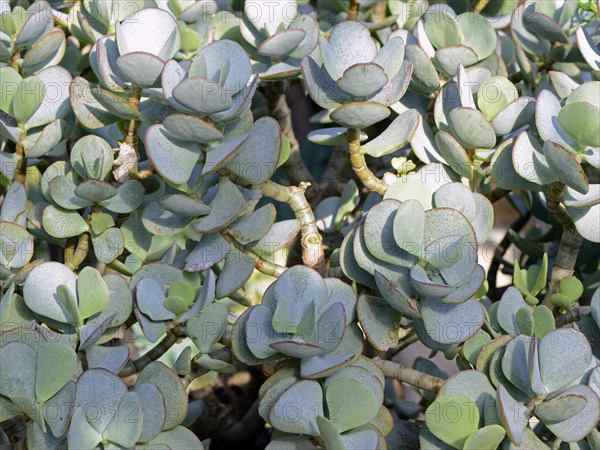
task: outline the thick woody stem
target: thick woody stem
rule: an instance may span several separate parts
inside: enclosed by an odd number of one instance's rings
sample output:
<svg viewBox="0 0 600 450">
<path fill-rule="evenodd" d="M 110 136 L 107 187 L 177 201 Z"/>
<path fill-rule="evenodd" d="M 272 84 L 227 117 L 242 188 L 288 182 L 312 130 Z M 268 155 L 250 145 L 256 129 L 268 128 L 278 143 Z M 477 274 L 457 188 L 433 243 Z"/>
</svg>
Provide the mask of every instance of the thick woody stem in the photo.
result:
<svg viewBox="0 0 600 450">
<path fill-rule="evenodd" d="M 14 177 L 14 181 L 21 183 L 26 188 L 26 177 L 27 163 L 27 159 L 25 155 L 22 143 L 26 137 L 26 133 L 27 132 L 23 131 L 17 144 L 15 149 L 20 158 L 16 165 Z"/>
<path fill-rule="evenodd" d="M 355 21 L 358 19 L 359 7 L 359 0 L 350 0 L 350 6 L 348 14 L 347 20 Z"/>
<path fill-rule="evenodd" d="M 550 212 L 563 228 L 563 230 L 556 259 L 552 270 L 548 288 L 543 304 L 552 309 L 550 298 L 558 289 L 559 284 L 562 279 L 573 274 L 578 254 L 583 241 L 582 237 L 578 232 L 571 217 L 565 207 L 560 203 L 564 193 L 565 184 L 558 182 L 554 182 L 546 199 L 547 206 Z"/>
<path fill-rule="evenodd" d="M 260 272 L 264 274 L 278 278 L 280 276 L 287 270 L 287 267 L 282 266 L 262 259 L 259 255 L 252 251 L 243 247 L 238 241 L 228 234 L 222 234 L 223 238 L 235 247 L 239 251 L 249 256 L 255 260 L 255 268 Z"/>
<path fill-rule="evenodd" d="M 139 358 L 133 361 L 129 361 L 123 369 L 119 373 L 119 377 L 126 378 L 139 372 L 152 362 L 157 360 L 171 348 L 179 339 L 179 334 L 172 331 L 169 331 L 159 343 L 145 354 Z"/>
<path fill-rule="evenodd" d="M 183 385 L 187 389 L 191 382 L 200 377 L 210 372 L 212 370 L 199 367 L 192 361 L 192 371 L 181 379 Z M 226 347 L 220 349 L 210 353 L 208 355 L 213 359 L 219 360 L 230 363 L 232 360 L 232 353 L 230 349 Z"/>
<path fill-rule="evenodd" d="M 259 187 L 263 194 L 268 197 L 289 204 L 301 225 L 301 239 L 303 263 L 324 275 L 326 269 L 322 239 L 317 227 L 315 217 L 312 209 L 306 199 L 303 188 L 294 186 L 288 187 L 280 185 L 271 181 L 269 181 Z"/>
<path fill-rule="evenodd" d="M 136 119 L 125 120 L 124 126 L 125 130 L 125 138 L 124 143 L 128 145 L 135 150 L 137 155 L 138 137 L 138 131 L 139 121 Z M 136 88 L 130 92 L 127 102 L 137 111 L 139 106 L 141 95 L 141 88 Z M 137 162 L 131 170 L 129 174 L 133 175 L 138 171 Z"/>
<path fill-rule="evenodd" d="M 386 377 L 396 379 L 411 385 L 415 387 L 433 392 L 438 392 L 445 382 L 442 378 L 437 377 L 409 368 L 404 367 L 401 365 L 392 361 L 383 360 L 377 356 L 373 360 L 382 370 Z"/>
<path fill-rule="evenodd" d="M 75 246 L 75 240 L 68 240 L 67 245 L 65 249 L 65 265 L 73 271 L 76 271 L 85 259 L 89 250 L 90 234 L 87 232 L 82 233 L 78 239 Z"/>
<path fill-rule="evenodd" d="M 317 194 L 317 187 L 314 178 L 305 165 L 300 150 L 300 145 L 293 129 L 292 114 L 286 99 L 286 85 L 284 81 L 275 81 L 267 83 L 267 87 L 265 94 L 269 115 L 275 119 L 279 124 L 283 133 L 287 138 L 290 144 L 290 155 L 287 161 L 283 165 L 284 172 L 292 185 L 299 185 L 302 183 L 310 183 L 311 185 L 307 190 L 307 197 L 311 198 Z"/>
<path fill-rule="evenodd" d="M 557 328 L 576 322 L 580 320 L 585 316 L 591 313 L 591 306 L 578 306 L 580 307 L 575 307 L 569 312 L 562 314 L 555 319 L 555 323 Z"/>
<path fill-rule="evenodd" d="M 535 63 L 538 70 L 547 70 L 551 69 L 553 64 L 554 64 L 554 61 L 553 61 L 547 60 L 549 61 L 539 61 Z M 515 84 L 523 80 L 524 76 L 524 72 L 523 71 L 519 71 L 510 75 L 508 78 L 513 84 Z"/>
<path fill-rule="evenodd" d="M 347 132 L 348 140 L 349 155 L 352 167 L 357 176 L 364 186 L 370 190 L 384 196 L 387 189 L 387 186 L 385 182 L 377 177 L 368 167 L 364 155 L 361 150 L 360 137 L 360 129 L 349 128 Z"/>
</svg>

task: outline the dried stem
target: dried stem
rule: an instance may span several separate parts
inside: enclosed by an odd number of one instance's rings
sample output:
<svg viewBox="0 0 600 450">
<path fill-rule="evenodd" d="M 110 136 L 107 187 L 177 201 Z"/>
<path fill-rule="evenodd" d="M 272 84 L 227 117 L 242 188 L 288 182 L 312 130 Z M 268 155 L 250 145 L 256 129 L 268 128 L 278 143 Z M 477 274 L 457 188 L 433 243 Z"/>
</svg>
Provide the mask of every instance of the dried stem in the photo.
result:
<svg viewBox="0 0 600 450">
<path fill-rule="evenodd" d="M 223 233 L 222 235 L 230 244 L 234 245 L 236 249 L 245 254 L 249 256 L 255 260 L 255 268 L 260 272 L 264 274 L 278 278 L 280 276 L 287 270 L 287 267 L 282 266 L 275 263 L 264 260 L 259 255 L 243 246 L 229 234 Z"/>
<path fill-rule="evenodd" d="M 350 0 L 350 8 L 349 8 L 347 20 L 355 21 L 358 19 L 359 7 L 359 0 Z"/>
<path fill-rule="evenodd" d="M 125 378 L 140 372 L 143 369 L 152 362 L 157 360 L 169 350 L 179 339 L 180 335 L 173 330 L 168 332 L 163 339 L 154 347 L 145 354 L 134 361 L 129 361 L 123 369 L 119 373 L 119 377 Z"/>
<path fill-rule="evenodd" d="M 404 367 L 401 365 L 392 361 L 383 360 L 377 356 L 373 360 L 382 370 L 386 377 L 396 379 L 421 389 L 424 389 L 433 392 L 438 392 L 445 382 L 442 378 L 437 377 L 409 368 Z"/>
<path fill-rule="evenodd" d="M 573 275 L 578 254 L 583 241 L 582 237 L 578 232 L 573 221 L 565 207 L 561 203 L 564 192 L 565 184 L 558 182 L 554 182 L 546 198 L 547 207 L 551 213 L 558 222 L 562 226 L 563 230 L 556 259 L 551 273 L 551 277 L 546 295 L 543 304 L 552 309 L 550 298 L 557 290 L 560 282 L 565 277 Z"/>
<path fill-rule="evenodd" d="M 288 179 L 292 185 L 299 185 L 302 183 L 310 183 L 311 185 L 307 190 L 307 198 L 312 199 L 317 193 L 317 187 L 314 178 L 305 165 L 300 150 L 300 145 L 293 129 L 292 114 L 286 99 L 286 85 L 284 81 L 276 81 L 267 83 L 267 87 L 265 93 L 269 115 L 277 120 L 283 133 L 287 138 L 290 144 L 290 155 L 287 161 L 283 164 L 283 168 Z"/>
<path fill-rule="evenodd" d="M 326 271 L 322 238 L 317 227 L 315 217 L 312 209 L 306 199 L 303 187 L 294 186 L 288 187 L 280 185 L 271 181 L 269 181 L 259 187 L 263 194 L 268 197 L 289 204 L 301 225 L 301 234 L 302 256 L 304 264 L 314 269 L 322 274 Z"/>
<path fill-rule="evenodd" d="M 364 186 L 373 191 L 381 195 L 385 194 L 387 187 L 384 181 L 378 178 L 368 167 L 364 155 L 361 150 L 360 137 L 360 129 L 349 128 L 347 132 L 348 139 L 349 155 L 352 167 L 357 176 Z"/>
<path fill-rule="evenodd" d="M 561 327 L 568 324 L 576 322 L 580 320 L 585 316 L 591 313 L 591 306 L 578 306 L 580 307 L 575 307 L 569 312 L 562 314 L 555 319 L 555 323 L 557 328 Z"/>
</svg>

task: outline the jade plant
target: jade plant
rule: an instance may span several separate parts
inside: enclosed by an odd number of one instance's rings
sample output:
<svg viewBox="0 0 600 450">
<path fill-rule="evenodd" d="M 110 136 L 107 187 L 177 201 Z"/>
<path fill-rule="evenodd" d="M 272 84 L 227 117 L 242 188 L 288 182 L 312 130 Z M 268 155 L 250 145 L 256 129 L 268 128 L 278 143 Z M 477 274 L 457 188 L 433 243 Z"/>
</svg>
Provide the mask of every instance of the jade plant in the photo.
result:
<svg viewBox="0 0 600 450">
<path fill-rule="evenodd" d="M 395 0 L 85 0 L 80 2 L 0 1 L 0 446 L 18 449 L 325 449 L 600 449 L 600 291 L 598 287 L 600 228 L 600 3 L 569 0 L 516 2 Z"/>
</svg>

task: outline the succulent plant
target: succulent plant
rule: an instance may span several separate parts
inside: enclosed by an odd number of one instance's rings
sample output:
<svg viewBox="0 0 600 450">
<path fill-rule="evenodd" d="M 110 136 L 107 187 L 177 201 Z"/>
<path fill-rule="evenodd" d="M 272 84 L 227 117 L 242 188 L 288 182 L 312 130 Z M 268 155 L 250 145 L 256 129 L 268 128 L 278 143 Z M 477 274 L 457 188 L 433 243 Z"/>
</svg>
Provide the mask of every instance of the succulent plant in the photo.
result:
<svg viewBox="0 0 600 450">
<path fill-rule="evenodd" d="M 358 336 L 356 326 L 351 323 L 355 320 L 356 296 L 350 287 L 333 279 L 322 279 L 320 275 L 311 269 L 301 266 L 296 266 L 285 272 L 266 292 L 261 305 L 250 307 L 235 324 L 233 341 L 234 348 L 240 359 L 249 364 L 257 364 L 263 361 L 286 357 L 300 359 L 300 373 L 303 378 L 320 378 L 355 359 L 362 345 Z"/>
<path fill-rule="evenodd" d="M 337 25 L 331 30 L 329 41 L 322 37 L 319 41 L 319 52 L 309 55 L 302 60 L 301 67 L 307 90 L 313 100 L 322 107 L 331 110 L 330 116 L 333 121 L 347 128 L 365 128 L 390 116 L 389 106 L 397 102 L 405 94 L 412 70 L 412 64 L 403 61 L 404 55 L 404 41 L 393 36 L 380 50 L 371 37 L 368 29 L 359 23 L 347 21 Z"/>
<path fill-rule="evenodd" d="M 259 62 L 261 78 L 271 80 L 295 77 L 300 74 L 300 60 L 310 54 L 316 47 L 320 36 L 319 25 L 311 14 L 303 13 L 296 0 L 289 0 L 273 3 L 263 0 L 244 2 L 244 13 L 240 26 L 240 31 L 244 41 L 250 45 L 252 53 L 256 52 L 253 58 Z"/>
<path fill-rule="evenodd" d="M 0 443 L 7 448 L 56 449 L 173 449 L 234 448 L 379 449 L 454 448 L 464 450 L 535 448 L 597 449 L 600 444 L 600 290 L 598 283 L 600 129 L 599 3 L 568 0 L 511 2 L 368 0 L 160 0 L 56 2 L 21 0 L 0 3 Z M 434 351 L 403 367 L 406 348 L 417 342 Z"/>
</svg>

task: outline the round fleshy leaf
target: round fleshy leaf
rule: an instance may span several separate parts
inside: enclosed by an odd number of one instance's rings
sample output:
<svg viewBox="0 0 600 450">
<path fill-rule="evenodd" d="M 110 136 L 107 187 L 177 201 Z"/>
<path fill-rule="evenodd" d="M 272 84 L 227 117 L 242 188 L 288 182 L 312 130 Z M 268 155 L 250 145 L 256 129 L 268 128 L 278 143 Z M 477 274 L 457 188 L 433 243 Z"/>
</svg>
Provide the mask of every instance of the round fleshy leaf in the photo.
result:
<svg viewBox="0 0 600 450">
<path fill-rule="evenodd" d="M 94 98 L 108 111 L 123 119 L 135 120 L 140 117 L 138 110 L 128 102 L 126 98 L 121 97 L 111 92 L 97 87 L 89 89 Z"/>
<path fill-rule="evenodd" d="M 101 137 L 93 135 L 88 135 L 78 140 L 74 145 L 71 151 L 70 162 L 74 170 L 84 179 L 91 178 L 104 180 L 111 171 L 113 163 L 113 152 L 109 143 Z"/>
<path fill-rule="evenodd" d="M 69 92 L 69 97 L 73 111 L 82 124 L 86 127 L 92 129 L 102 128 L 117 121 L 118 117 L 106 110 L 92 95 L 90 89 L 90 83 L 82 77 L 76 77 L 70 85 Z"/>
<path fill-rule="evenodd" d="M 496 424 L 490 425 L 480 429 L 466 440 L 463 449 L 466 450 L 470 450 L 493 449 L 498 447 L 506 435 L 505 430 L 499 425 Z"/>
<path fill-rule="evenodd" d="M 396 310 L 409 317 L 420 317 L 418 304 L 415 300 L 416 293 L 411 282 L 403 283 L 400 282 L 394 283 L 377 271 L 376 271 L 374 276 L 378 288 L 381 294 L 388 303 Z"/>
<path fill-rule="evenodd" d="M 497 405 L 500 419 L 510 439 L 515 445 L 520 446 L 523 439 L 523 435 L 528 423 L 531 414 L 525 406 L 513 398 L 511 396 L 503 385 L 499 385 L 497 392 Z"/>
<path fill-rule="evenodd" d="M 166 419 L 163 429 L 168 430 L 176 427 L 184 420 L 187 410 L 188 402 L 186 390 L 176 373 L 174 372 L 161 362 L 155 361 L 146 366 L 140 373 L 136 382 L 136 386 L 145 383 L 154 384 L 164 396 L 166 409 Z"/>
<path fill-rule="evenodd" d="M 551 141 L 545 141 L 543 149 L 544 155 L 549 166 L 562 182 L 582 194 L 586 194 L 589 189 L 588 181 L 583 169 L 573 153 L 561 145 Z"/>
<path fill-rule="evenodd" d="M 147 315 L 151 320 L 160 321 L 175 319 L 175 314 L 167 309 L 165 307 L 165 296 L 159 284 L 153 278 L 143 278 L 137 283 L 136 290 L 136 303 L 141 312 Z"/>
<path fill-rule="evenodd" d="M 142 409 L 144 414 L 141 433 L 138 439 L 139 442 L 147 442 L 151 440 L 159 434 L 165 423 L 166 417 L 166 406 L 163 394 L 156 385 L 148 383 L 136 383 L 134 390 L 139 396 Z"/>
<path fill-rule="evenodd" d="M 52 30 L 53 24 L 52 8 L 45 2 L 39 2 L 34 5 L 38 8 L 33 8 L 27 12 L 28 15 L 27 19 L 19 31 L 15 38 L 15 45 L 20 48 L 24 48 L 29 47 Z M 22 8 L 18 13 L 23 13 L 25 12 Z M 14 18 L 18 20 L 24 20 L 20 18 Z"/>
<path fill-rule="evenodd" d="M 40 80 L 48 87 L 45 92 L 44 98 L 41 104 L 29 119 L 26 124 L 26 128 L 29 129 L 47 124 L 56 120 L 64 118 L 68 115 L 71 110 L 71 106 L 69 102 L 69 87 L 73 78 L 68 71 L 62 67 L 58 66 L 51 66 L 38 72 L 35 77 Z"/>
<path fill-rule="evenodd" d="M 210 352 L 212 347 L 221 337 L 227 324 L 227 316 L 228 312 L 226 308 L 219 303 L 213 303 L 202 310 L 199 315 L 195 316 L 188 320 L 186 327 L 187 333 L 201 353 L 206 353 Z"/>
<path fill-rule="evenodd" d="M 24 75 L 31 75 L 47 67 L 57 65 L 63 57 L 67 47 L 65 36 L 63 30 L 56 30 L 45 35 L 30 48 L 26 54 L 21 65 L 21 70 Z"/>
<path fill-rule="evenodd" d="M 117 189 L 116 195 L 100 203 L 102 206 L 110 211 L 120 214 L 126 214 L 132 212 L 140 206 L 144 198 L 145 190 L 142 184 L 135 180 L 130 180 L 119 186 Z"/>
<path fill-rule="evenodd" d="M 199 232 L 204 233 L 209 233 L 230 225 L 238 216 L 241 212 L 244 206 L 244 199 L 243 195 L 235 185 L 226 178 L 218 184 L 217 190 L 215 195 L 209 206 L 211 210 L 209 214 L 199 218 L 194 223 L 194 229 Z"/>
<path fill-rule="evenodd" d="M 497 311 L 497 320 L 501 327 L 508 333 L 514 335 L 518 334 L 518 328 L 516 318 L 517 311 L 523 308 L 531 308 L 525 301 L 517 288 L 511 285 L 504 293 L 499 303 Z"/>
<path fill-rule="evenodd" d="M 432 5 L 425 13 L 422 17 L 424 29 L 428 39 L 435 48 L 439 48 L 461 44 L 463 39 L 463 34 L 458 22 L 456 15 L 453 10 L 445 5 Z"/>
<path fill-rule="evenodd" d="M 416 109 L 411 109 L 399 115 L 387 128 L 387 129 L 376 138 L 362 146 L 361 152 L 374 157 L 378 157 L 390 154 L 403 147 L 411 140 L 415 133 L 420 120 L 420 117 Z"/>
<path fill-rule="evenodd" d="M 245 88 L 252 74 L 251 63 L 246 53 L 238 43 L 227 39 L 223 39 L 214 42 L 208 45 L 201 50 L 194 61 L 203 60 L 202 64 L 206 73 L 205 75 L 199 75 L 221 84 L 228 94 L 232 95 L 241 91 Z M 193 64 L 190 68 L 190 77 L 196 76 L 193 72 Z M 229 70 L 224 73 L 224 67 L 228 66 Z"/>
<path fill-rule="evenodd" d="M 156 56 L 165 61 L 173 57 L 174 53 L 179 50 L 181 43 L 181 35 L 178 24 L 171 13 L 155 8 L 147 8 L 130 15 L 121 23 L 116 25 L 116 39 L 120 55 L 124 55 L 134 52 L 144 52 Z M 152 39 L 147 38 L 152 35 Z"/>
<path fill-rule="evenodd" d="M 443 344 L 450 344 L 462 342 L 475 335 L 483 323 L 485 318 L 485 311 L 482 305 L 476 300 L 472 299 L 460 304 L 449 304 L 435 298 L 426 297 L 421 302 L 421 314 L 427 334 L 433 338 L 436 342 Z"/>
<path fill-rule="evenodd" d="M 439 396 L 427 409 L 425 415 L 427 427 L 433 435 L 447 444 L 455 448 L 463 448 L 465 441 L 477 431 L 479 422 L 479 412 L 474 406 L 474 402 L 466 396 L 458 394 Z M 449 420 L 451 416 L 454 420 Z"/>
<path fill-rule="evenodd" d="M 539 344 L 539 358 L 541 378 L 548 392 L 553 392 L 567 385 L 572 381 L 578 379 L 586 370 L 589 365 L 592 358 L 592 353 L 589 343 L 584 335 L 572 329 L 564 329 L 557 329 L 546 334 Z"/>
<path fill-rule="evenodd" d="M 275 119 L 268 117 L 264 117 L 255 122 L 250 131 L 250 134 L 243 147 L 234 157 L 225 163 L 227 169 L 253 184 L 261 184 L 269 180 L 275 171 L 281 154 L 282 143 L 279 125 Z"/>
<path fill-rule="evenodd" d="M 211 124 L 196 117 L 182 114 L 175 114 L 167 117 L 163 122 L 165 129 L 180 139 L 192 141 L 197 141 L 201 143 L 207 143 L 219 141 L 223 138 L 223 134 Z"/>
<path fill-rule="evenodd" d="M 324 386 L 325 399 L 329 409 L 329 417 L 339 431 L 343 432 L 367 423 L 377 415 L 383 401 L 383 388 L 376 376 L 364 367 L 347 366 L 326 379 Z"/>
<path fill-rule="evenodd" d="M 478 108 L 486 117 L 490 122 L 512 102 L 518 98 L 518 92 L 516 88 L 507 78 L 496 76 L 488 79 L 481 84 L 477 92 L 477 104 Z"/>
<path fill-rule="evenodd" d="M 144 52 L 132 52 L 121 56 L 117 59 L 116 64 L 118 68 L 125 78 L 136 86 L 143 88 L 150 88 L 158 86 L 161 75 L 165 62 L 158 57 L 152 54 Z"/>
<path fill-rule="evenodd" d="M 231 96 L 219 83 L 204 77 L 192 77 L 186 79 L 180 83 L 173 89 L 172 94 L 176 101 L 194 112 L 206 115 L 219 113 L 227 110 L 233 106 L 233 100 Z"/>
<path fill-rule="evenodd" d="M 581 146 L 600 147 L 600 108 L 586 102 L 580 102 L 569 104 L 562 108 L 558 115 L 558 120 L 562 129 Z"/>
<path fill-rule="evenodd" d="M 10 361 L 10 364 L 3 363 L 0 367 L 0 378 L 2 382 L 0 389 L 2 396 L 8 398 L 22 409 L 26 408 L 30 408 L 34 409 L 36 404 L 36 392 L 35 383 L 37 354 L 33 347 L 24 342 L 16 341 L 11 341 L 0 347 L 0 356 L 3 361 Z"/>
<path fill-rule="evenodd" d="M 8 222 L 0 222 L 0 242 L 2 246 L 0 250 L 0 263 L 8 268 L 21 268 L 31 260 L 34 250 L 33 236 L 30 235 L 26 229 L 14 223 Z"/>
<path fill-rule="evenodd" d="M 281 57 L 289 53 L 306 38 L 306 33 L 304 30 L 293 28 L 288 29 L 282 30 L 263 41 L 257 49 L 259 54 L 270 57 Z"/>
<path fill-rule="evenodd" d="M 188 272 L 198 272 L 206 270 L 224 259 L 230 251 L 230 244 L 218 233 L 212 233 L 204 235 L 196 246 L 190 253 L 185 260 L 185 270 Z"/>
<path fill-rule="evenodd" d="M 576 29 L 576 36 L 577 42 L 579 49 L 583 56 L 586 62 L 591 66 L 593 70 L 600 70 L 600 52 L 588 32 L 581 26 Z"/>
<path fill-rule="evenodd" d="M 194 142 L 181 140 L 168 131 L 161 125 L 154 125 L 147 129 L 145 137 L 146 150 L 149 158 L 159 174 L 169 181 L 176 184 L 181 184 L 187 182 L 190 177 L 201 152 L 200 145 Z"/>
<path fill-rule="evenodd" d="M 323 60 L 330 75 L 334 80 L 340 79 L 348 68 L 354 64 L 367 63 L 371 62 L 377 55 L 377 48 L 375 43 L 371 37 L 369 30 L 363 25 L 358 22 L 347 21 L 337 24 L 331 31 L 329 41 L 326 41 L 322 36 L 319 43 Z"/>
<path fill-rule="evenodd" d="M 373 102 L 351 102 L 343 105 L 331 112 L 330 116 L 332 120 L 339 124 L 348 128 L 365 128 L 385 119 L 390 115 L 390 110 L 385 106 L 379 103 Z"/>
<path fill-rule="evenodd" d="M 468 12 L 459 15 L 457 18 L 458 23 L 462 31 L 464 37 L 462 41 L 463 44 L 473 49 L 477 56 L 477 59 L 481 61 L 491 55 L 495 50 L 497 42 L 497 36 L 496 32 L 490 23 L 480 14 Z"/>
<path fill-rule="evenodd" d="M 565 390 L 556 397 L 551 400 L 555 402 L 563 399 L 567 399 L 572 396 L 581 397 L 585 398 L 586 402 L 585 406 L 577 413 L 571 417 L 565 420 L 556 422 L 552 421 L 545 421 L 545 424 L 552 433 L 562 440 L 568 442 L 577 442 L 586 437 L 594 428 L 597 424 L 600 417 L 600 400 L 598 396 L 590 387 L 583 385 L 577 385 Z"/>
<path fill-rule="evenodd" d="M 514 143 L 512 152 L 513 166 L 516 172 L 524 178 L 536 184 L 545 185 L 549 184 L 556 180 L 557 178 L 554 172 L 549 166 L 542 147 L 530 133 L 523 131 L 517 138 Z"/>
<path fill-rule="evenodd" d="M 496 184 L 503 189 L 510 190 L 516 189 L 523 190 L 540 191 L 541 187 L 537 184 L 525 179 L 516 172 L 513 166 L 512 150 L 514 146 L 514 140 L 510 139 L 500 144 L 497 148 L 491 162 L 492 166 L 491 175 Z"/>
<path fill-rule="evenodd" d="M 532 97 L 522 96 L 511 102 L 491 120 L 491 124 L 498 136 L 507 135 L 519 128 L 530 122 L 531 118 L 534 117 L 536 100 Z"/>
<path fill-rule="evenodd" d="M 345 145 L 347 142 L 347 129 L 342 127 L 331 127 L 333 128 L 328 128 L 311 131 L 307 137 L 308 140 L 316 144 L 327 146 Z M 360 137 L 360 142 L 366 141 L 369 137 L 362 131 Z"/>
<path fill-rule="evenodd" d="M 445 131 L 440 131 L 435 135 L 435 140 L 441 154 L 451 168 L 457 173 L 463 177 L 471 179 L 473 175 L 472 172 L 472 162 L 464 149 L 458 141 L 449 133 Z"/>
<path fill-rule="evenodd" d="M 458 72 L 458 66 L 461 65 L 467 67 L 471 66 L 476 63 L 478 59 L 477 55 L 473 49 L 464 45 L 460 45 L 456 46 L 444 47 L 437 50 L 435 54 L 435 61 L 445 74 L 451 77 L 456 76 Z"/>
<path fill-rule="evenodd" d="M 316 381 L 312 380 L 303 380 L 294 384 L 283 392 L 274 403 L 269 416 L 269 422 L 278 430 L 289 433 L 304 434 L 312 436 L 318 436 L 319 432 L 316 421 L 316 416 L 323 416 L 323 391 L 320 384 Z M 293 414 L 289 409 L 291 404 L 294 412 Z"/>
<path fill-rule="evenodd" d="M 128 347 L 124 346 L 107 347 L 95 345 L 87 348 L 85 353 L 89 369 L 98 368 L 109 370 L 114 373 L 118 373 L 124 366 L 128 360 L 130 352 Z"/>
<path fill-rule="evenodd" d="M 82 415 L 82 419 L 90 425 L 99 433 L 103 433 L 109 425 L 113 418 L 111 414 L 98 414 L 105 408 L 115 408 L 127 393 L 127 387 L 118 376 L 104 369 L 89 369 L 80 376 L 77 381 L 76 401 L 81 406 L 79 409 Z"/>
<path fill-rule="evenodd" d="M 117 193 L 117 189 L 109 183 L 96 179 L 90 179 L 84 181 L 77 186 L 74 192 L 79 197 L 93 203 L 98 203 L 113 198 Z"/>
<path fill-rule="evenodd" d="M 368 98 L 380 91 L 388 82 L 388 78 L 381 66 L 373 63 L 362 63 L 351 66 L 345 70 L 344 75 L 336 83 L 339 89 L 354 98 Z"/>
<path fill-rule="evenodd" d="M 136 392 L 128 392 L 121 400 L 116 409 L 113 419 L 103 433 L 104 438 L 114 443 L 126 448 L 134 446 L 141 434 L 144 420 L 143 412 L 140 397 Z M 127 420 L 123 420 L 123 417 L 127 417 Z"/>
<path fill-rule="evenodd" d="M 396 236 L 403 232 L 402 225 L 398 223 L 404 218 L 405 219 L 409 216 L 400 216 L 404 211 L 403 204 L 391 199 L 388 199 L 374 206 L 369 212 L 365 221 L 364 230 L 364 240 L 369 251 L 376 257 L 384 261 L 403 267 L 409 268 L 415 264 L 417 259 L 414 255 L 414 246 L 420 247 L 421 243 L 419 239 L 419 225 L 418 216 L 414 228 L 409 228 L 413 233 L 409 236 L 402 235 L 406 238 L 411 239 L 410 243 L 403 242 L 404 246 L 396 247 L 397 243 Z M 406 220 L 403 225 L 407 225 Z"/>
<path fill-rule="evenodd" d="M 78 212 L 66 210 L 49 204 L 43 211 L 43 227 L 46 232 L 52 236 L 58 238 L 67 238 L 81 235 L 83 233 L 89 230 L 89 226 Z"/>
<path fill-rule="evenodd" d="M 440 86 L 440 82 L 437 70 L 435 68 L 428 55 L 417 45 L 410 44 L 405 47 L 406 58 L 412 63 L 413 67 L 411 83 L 411 90 L 413 86 L 419 93 L 430 94 L 437 90 Z"/>
<path fill-rule="evenodd" d="M 537 97 L 535 120 L 536 126 L 539 134 L 544 141 L 551 141 L 569 149 L 576 149 L 578 144 L 563 130 L 559 124 L 558 116 L 560 112 L 561 108 L 560 100 L 549 90 L 542 90 Z"/>
<path fill-rule="evenodd" d="M 493 148 L 496 143 L 496 136 L 494 130 L 489 122 L 481 112 L 470 108 L 459 107 L 450 111 L 448 118 L 451 127 L 456 137 L 463 147 L 471 149 L 476 148 Z"/>
<path fill-rule="evenodd" d="M 360 295 L 357 305 L 357 313 L 359 321 L 370 343 L 379 351 L 385 351 L 397 345 L 399 340 L 398 329 L 401 318 L 401 314 L 389 306 L 389 305 L 384 299 L 368 295 Z"/>
<path fill-rule="evenodd" d="M 76 277 L 74 273 L 65 266 L 56 262 L 44 262 L 33 269 L 27 277 L 23 287 L 23 296 L 26 304 L 33 312 L 60 322 L 66 323 L 70 321 L 70 317 L 67 316 L 56 293 L 56 289 L 61 285 L 66 285 L 72 293 L 76 293 Z"/>
</svg>

